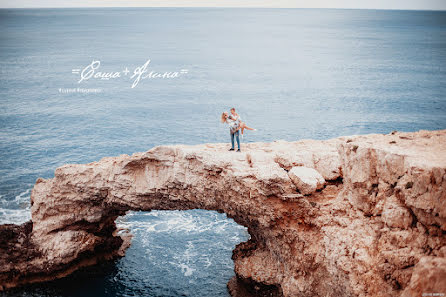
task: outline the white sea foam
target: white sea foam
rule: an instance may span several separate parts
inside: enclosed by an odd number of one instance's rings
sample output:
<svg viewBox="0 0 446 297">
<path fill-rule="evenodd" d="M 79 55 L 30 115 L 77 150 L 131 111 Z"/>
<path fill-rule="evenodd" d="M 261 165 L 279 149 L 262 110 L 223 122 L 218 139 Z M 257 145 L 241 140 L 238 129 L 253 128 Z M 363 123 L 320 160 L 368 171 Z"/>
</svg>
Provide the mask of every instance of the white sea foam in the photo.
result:
<svg viewBox="0 0 446 297">
<path fill-rule="evenodd" d="M 29 209 L 10 209 L 0 208 L 0 224 L 21 224 L 31 219 L 31 214 Z"/>
<path fill-rule="evenodd" d="M 181 267 L 182 272 L 184 275 L 185 276 L 191 276 L 196 269 L 192 268 L 187 265 L 183 263 L 179 264 L 180 269 Z"/>
<path fill-rule="evenodd" d="M 191 267 L 187 264 L 186 263 L 168 262 L 173 266 L 175 266 L 181 269 L 181 273 L 182 272 L 184 276 L 192 276 L 196 269 Z"/>
<path fill-rule="evenodd" d="M 174 258 L 177 262 L 171 262 L 172 265 L 179 267 L 184 275 L 185 276 L 191 276 L 197 269 L 192 267 L 197 266 L 197 260 L 199 259 L 199 255 L 197 251 L 195 246 L 192 241 L 188 241 L 186 247 L 183 254 L 175 255 Z"/>
<path fill-rule="evenodd" d="M 187 261 L 188 262 L 192 259 L 196 257 L 197 255 L 197 253 L 194 245 L 192 241 L 188 241 L 186 250 L 185 251 L 183 255 L 183 259 Z"/>
<path fill-rule="evenodd" d="M 30 207 L 31 207 L 30 201 L 30 197 L 31 187 L 17 195 L 13 200 L 8 200 L 4 199 L 4 195 L 0 195 L 0 224 L 21 224 L 31 219 Z"/>
<path fill-rule="evenodd" d="M 15 199 L 12 201 L 15 203 L 17 203 L 17 205 L 25 204 L 29 204 L 30 206 L 30 195 L 31 189 L 32 188 L 28 189 L 16 196 L 15 195 Z"/>
<path fill-rule="evenodd" d="M 212 265 L 212 261 L 210 260 L 208 256 L 206 256 L 205 259 L 204 258 L 206 265 L 205 263 L 205 267 L 208 267 Z"/>
<path fill-rule="evenodd" d="M 189 211 L 153 211 L 151 212 L 131 212 L 117 220 L 117 224 L 119 227 L 130 228 L 135 231 L 141 231 L 157 233 L 170 232 L 201 233 L 211 231 L 214 233 L 222 234 L 227 232 L 228 228 L 233 228 L 231 222 L 226 218 L 222 219 L 221 214 L 215 213 L 216 214 L 210 213 L 205 216 L 200 216 Z M 137 219 L 139 215 L 141 219 Z M 244 228 L 241 225 L 240 228 Z"/>
</svg>

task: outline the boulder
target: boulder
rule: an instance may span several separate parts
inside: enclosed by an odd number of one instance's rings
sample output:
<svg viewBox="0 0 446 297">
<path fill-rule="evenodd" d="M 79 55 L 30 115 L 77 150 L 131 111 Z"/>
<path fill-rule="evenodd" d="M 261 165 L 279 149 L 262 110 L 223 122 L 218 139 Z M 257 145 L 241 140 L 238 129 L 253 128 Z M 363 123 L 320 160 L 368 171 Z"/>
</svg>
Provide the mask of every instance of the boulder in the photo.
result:
<svg viewBox="0 0 446 297">
<path fill-rule="evenodd" d="M 325 180 L 319 172 L 312 168 L 300 166 L 298 167 L 294 167 L 287 173 L 300 192 L 305 195 L 311 194 L 320 189 L 325 185 Z"/>
</svg>

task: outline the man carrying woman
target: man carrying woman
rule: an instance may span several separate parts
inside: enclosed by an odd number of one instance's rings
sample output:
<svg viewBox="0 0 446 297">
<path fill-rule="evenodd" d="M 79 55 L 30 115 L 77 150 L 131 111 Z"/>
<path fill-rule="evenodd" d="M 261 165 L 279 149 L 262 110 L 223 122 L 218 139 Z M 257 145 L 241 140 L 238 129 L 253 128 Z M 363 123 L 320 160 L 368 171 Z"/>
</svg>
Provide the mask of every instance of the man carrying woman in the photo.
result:
<svg viewBox="0 0 446 297">
<path fill-rule="evenodd" d="M 221 121 L 222 123 L 226 123 L 228 124 L 230 129 L 231 143 L 232 147 L 229 151 L 234 151 L 234 137 L 237 142 L 238 148 L 237 152 L 241 152 L 240 141 L 240 135 L 239 131 L 241 130 L 242 138 L 243 138 L 244 129 L 251 130 L 257 130 L 247 126 L 243 121 L 242 123 L 240 116 L 236 113 L 235 108 L 231 108 L 230 113 L 231 111 L 230 115 L 228 112 L 223 112 L 221 117 Z"/>
</svg>

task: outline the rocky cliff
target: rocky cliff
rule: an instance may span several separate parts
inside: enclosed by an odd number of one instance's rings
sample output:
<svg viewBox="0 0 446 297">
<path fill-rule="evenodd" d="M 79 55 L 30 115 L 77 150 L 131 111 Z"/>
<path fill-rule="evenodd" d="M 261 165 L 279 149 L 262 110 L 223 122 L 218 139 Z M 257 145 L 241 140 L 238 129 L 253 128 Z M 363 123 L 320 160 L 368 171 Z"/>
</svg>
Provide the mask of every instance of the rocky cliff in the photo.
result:
<svg viewBox="0 0 446 297">
<path fill-rule="evenodd" d="M 252 143 L 243 145 L 243 153 L 229 152 L 226 144 L 159 146 L 146 152 L 107 158 L 88 164 L 65 165 L 57 169 L 53 179 L 38 179 L 32 191 L 32 221 L 20 226 L 0 225 L 0 288 L 4 289 L 27 283 L 43 281 L 65 276 L 80 267 L 122 255 L 129 243 L 129 235 L 116 230 L 115 219 L 129 210 L 181 210 L 198 208 L 223 212 L 248 229 L 252 239 L 238 245 L 233 253 L 236 277 L 227 284 L 232 296 L 419 296 L 423 293 L 446 293 L 446 130 L 343 137 L 325 141 L 305 140 L 294 142 Z"/>
</svg>

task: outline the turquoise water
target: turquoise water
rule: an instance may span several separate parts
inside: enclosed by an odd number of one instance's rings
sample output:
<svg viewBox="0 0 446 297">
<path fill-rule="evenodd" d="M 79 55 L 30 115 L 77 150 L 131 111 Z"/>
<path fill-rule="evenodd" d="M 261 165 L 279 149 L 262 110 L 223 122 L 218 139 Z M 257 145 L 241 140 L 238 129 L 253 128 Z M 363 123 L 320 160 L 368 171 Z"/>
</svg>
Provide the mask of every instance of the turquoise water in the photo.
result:
<svg viewBox="0 0 446 297">
<path fill-rule="evenodd" d="M 446 12 L 294 9 L 148 9 L 68 9 L 0 10 L 0 223 L 20 223 L 29 219 L 29 193 L 37 177 L 51 178 L 55 168 L 66 163 L 86 163 L 108 156 L 144 151 L 161 144 L 217 142 L 229 142 L 228 128 L 218 122 L 221 112 L 235 106 L 245 121 L 259 131 L 246 133 L 244 142 L 303 139 L 308 138 L 325 139 L 342 135 L 446 128 Z M 236 244 L 249 238 L 246 230 L 218 213 L 194 210 L 186 212 L 132 213 L 121 221 L 135 233 L 133 244 L 124 258 L 111 265 L 81 272 L 60 282 L 36 286 L 5 295 L 36 296 L 227 296 L 225 284 L 233 274 L 231 251 Z M 103 71 L 122 71 L 127 67 L 131 72 L 149 59 L 149 69 L 162 72 L 188 70 L 177 78 L 142 80 L 134 89 L 129 75 L 107 80 L 91 79 L 78 83 L 79 74 L 71 73 L 73 69 L 82 69 L 95 60 L 99 60 Z M 101 89 L 100 93 L 61 93 L 59 89 L 79 88 Z"/>
</svg>

